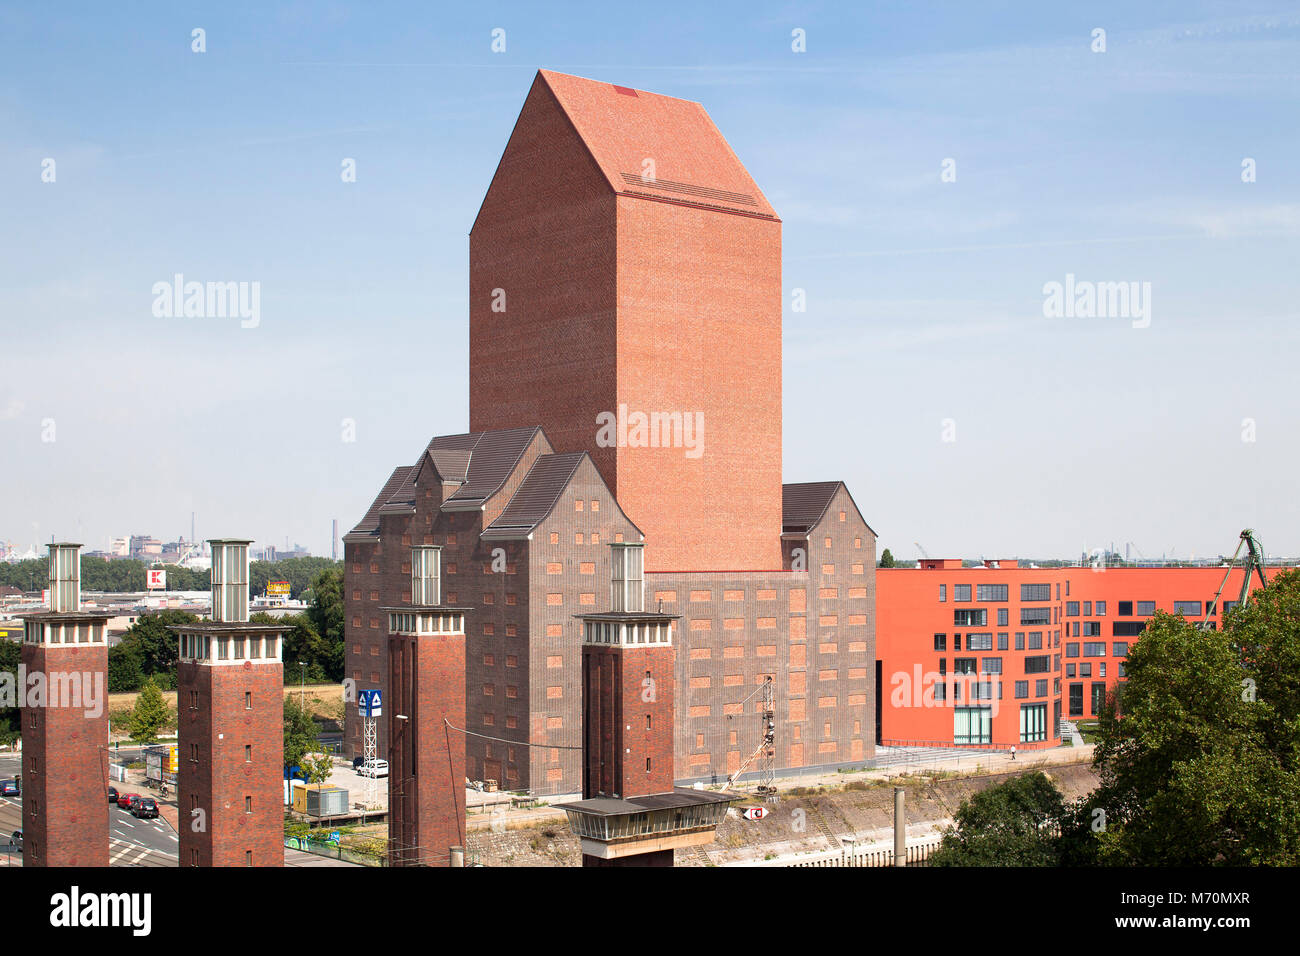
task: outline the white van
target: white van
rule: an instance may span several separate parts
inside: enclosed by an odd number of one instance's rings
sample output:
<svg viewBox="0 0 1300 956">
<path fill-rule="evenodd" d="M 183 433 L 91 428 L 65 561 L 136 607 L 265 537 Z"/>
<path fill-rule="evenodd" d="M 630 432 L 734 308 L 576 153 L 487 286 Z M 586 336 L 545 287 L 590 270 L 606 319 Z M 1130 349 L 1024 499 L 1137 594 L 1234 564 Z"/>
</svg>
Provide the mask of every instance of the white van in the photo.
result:
<svg viewBox="0 0 1300 956">
<path fill-rule="evenodd" d="M 382 759 L 376 759 L 376 760 L 365 762 L 358 768 L 358 772 L 361 776 L 378 778 L 383 777 L 387 777 L 389 772 L 389 766 L 387 761 Z"/>
</svg>

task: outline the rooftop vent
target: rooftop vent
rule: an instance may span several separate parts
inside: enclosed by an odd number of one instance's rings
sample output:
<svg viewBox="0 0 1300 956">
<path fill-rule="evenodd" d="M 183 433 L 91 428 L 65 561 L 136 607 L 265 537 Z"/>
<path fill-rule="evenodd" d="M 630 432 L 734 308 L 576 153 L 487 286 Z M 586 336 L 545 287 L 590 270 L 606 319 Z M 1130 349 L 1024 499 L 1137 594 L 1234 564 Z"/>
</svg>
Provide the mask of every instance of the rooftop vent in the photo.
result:
<svg viewBox="0 0 1300 956">
<path fill-rule="evenodd" d="M 48 579 L 50 609 L 54 612 L 66 613 L 80 611 L 79 583 L 80 579 L 80 552 L 81 544 L 71 543 L 53 543 L 48 546 L 49 550 L 49 560 Z"/>
<path fill-rule="evenodd" d="M 612 558 L 611 603 L 611 610 L 615 612 L 644 612 L 644 545 L 640 543 L 616 543 L 610 545 Z"/>
<path fill-rule="evenodd" d="M 213 539 L 209 541 L 211 548 L 212 562 L 211 567 L 212 621 L 222 623 L 247 623 L 249 618 L 248 603 L 249 563 L 248 550 L 249 540 Z"/>
<path fill-rule="evenodd" d="M 441 603 L 440 577 L 441 563 L 441 547 L 437 546 L 412 547 L 411 558 L 411 603 L 415 606 L 435 606 Z"/>
</svg>

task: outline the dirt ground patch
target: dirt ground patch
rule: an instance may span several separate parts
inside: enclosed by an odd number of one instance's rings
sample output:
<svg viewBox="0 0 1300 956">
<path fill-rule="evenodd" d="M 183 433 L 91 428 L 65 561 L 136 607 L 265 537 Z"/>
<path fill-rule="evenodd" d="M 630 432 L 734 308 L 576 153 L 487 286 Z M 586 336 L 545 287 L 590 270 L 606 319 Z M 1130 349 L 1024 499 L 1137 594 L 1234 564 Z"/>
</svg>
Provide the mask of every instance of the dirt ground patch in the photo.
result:
<svg viewBox="0 0 1300 956">
<path fill-rule="evenodd" d="M 950 819 L 966 798 L 1018 775 L 1041 769 L 1069 801 L 1090 792 L 1098 782 L 1088 761 L 987 774 L 957 776 L 949 772 L 920 772 L 880 781 L 850 781 L 844 789 L 784 787 L 778 803 L 767 805 L 771 813 L 761 821 L 746 821 L 733 811 L 719 828 L 715 843 L 701 851 L 677 853 L 676 866 L 718 865 L 796 852 L 814 852 L 834 848 L 832 838 L 839 840 L 851 835 L 865 841 L 893 827 L 893 786 L 905 785 L 909 836 L 915 827 L 930 822 L 936 832 Z M 580 843 L 563 821 L 550 821 L 526 827 L 468 832 L 467 841 L 470 856 L 488 866 L 581 866 Z"/>
</svg>

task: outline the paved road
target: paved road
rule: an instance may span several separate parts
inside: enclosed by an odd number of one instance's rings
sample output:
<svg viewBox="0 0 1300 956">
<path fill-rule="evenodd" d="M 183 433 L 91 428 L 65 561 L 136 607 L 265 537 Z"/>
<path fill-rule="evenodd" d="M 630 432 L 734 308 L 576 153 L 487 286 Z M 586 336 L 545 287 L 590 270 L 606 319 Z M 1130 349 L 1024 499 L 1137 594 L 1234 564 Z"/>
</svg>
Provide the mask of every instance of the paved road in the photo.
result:
<svg viewBox="0 0 1300 956">
<path fill-rule="evenodd" d="M 161 818 L 139 819 L 117 806 L 109 806 L 109 850 L 110 866 L 178 866 L 178 837 L 170 825 Z M 20 858 L 12 844 L 11 834 L 22 827 L 21 797 L 15 798 L 0 798 L 0 865 L 21 865 Z M 0 778 L 11 778 L 21 773 L 21 755 L 5 755 L 0 757 Z M 118 789 L 157 797 L 150 791 L 121 783 L 113 783 Z M 138 755 L 140 748 L 122 749 L 123 757 Z M 106 789 L 110 782 L 105 781 L 105 800 L 107 800 Z"/>
</svg>

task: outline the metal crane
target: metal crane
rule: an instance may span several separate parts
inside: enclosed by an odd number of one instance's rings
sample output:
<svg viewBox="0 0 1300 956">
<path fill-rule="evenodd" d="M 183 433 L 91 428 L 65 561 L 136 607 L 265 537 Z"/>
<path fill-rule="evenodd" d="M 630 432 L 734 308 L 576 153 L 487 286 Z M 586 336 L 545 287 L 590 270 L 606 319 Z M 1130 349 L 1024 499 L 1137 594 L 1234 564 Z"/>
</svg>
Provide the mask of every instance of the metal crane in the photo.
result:
<svg viewBox="0 0 1300 956">
<path fill-rule="evenodd" d="M 762 694 L 762 739 L 758 747 L 740 763 L 736 771 L 728 775 L 723 789 L 729 789 L 755 760 L 761 757 L 759 782 L 755 792 L 759 797 L 769 802 L 776 802 L 775 775 L 775 750 L 774 746 L 775 732 L 774 684 L 772 676 L 766 675 L 761 685 L 740 702 L 742 715 L 745 705 L 758 694 Z"/>
<path fill-rule="evenodd" d="M 1220 599 L 1233 569 L 1244 547 L 1246 551 L 1243 561 L 1244 572 L 1237 607 L 1244 607 L 1249 599 L 1252 571 L 1258 576 L 1261 587 L 1267 587 L 1267 580 L 1264 573 L 1265 561 L 1265 552 L 1252 529 L 1245 529 L 1240 532 L 1238 546 L 1229 564 L 1213 602 L 1207 609 L 1205 617 L 1201 624 L 1202 629 L 1209 629 L 1211 614 L 1220 609 Z"/>
<path fill-rule="evenodd" d="M 919 542 L 914 541 L 914 545 L 916 546 L 922 557 L 928 560 L 930 557 L 926 551 Z"/>
</svg>

